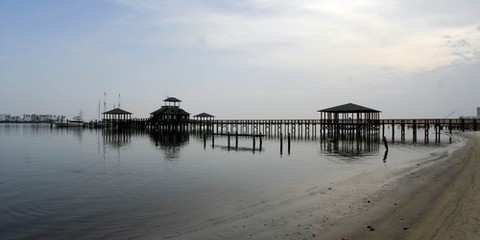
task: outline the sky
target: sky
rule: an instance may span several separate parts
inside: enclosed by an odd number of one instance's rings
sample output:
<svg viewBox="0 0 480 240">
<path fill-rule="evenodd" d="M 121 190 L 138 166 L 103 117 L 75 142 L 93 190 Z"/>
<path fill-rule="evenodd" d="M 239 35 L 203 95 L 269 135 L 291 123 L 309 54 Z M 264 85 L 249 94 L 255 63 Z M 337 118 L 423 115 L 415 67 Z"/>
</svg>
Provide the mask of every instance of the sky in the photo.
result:
<svg viewBox="0 0 480 240">
<path fill-rule="evenodd" d="M 162 106 L 165 98 L 173 96 L 182 100 L 181 107 L 193 115 L 205 112 L 215 115 L 217 119 L 280 118 L 319 118 L 317 110 L 351 102 L 382 111 L 381 118 L 439 118 L 475 115 L 480 102 L 480 1 L 476 0 L 248 0 L 226 1 L 222 0 L 0 0 L 0 112 L 16 115 L 31 114 L 57 114 L 71 117 L 81 111 L 86 120 L 98 118 L 99 108 L 102 113 L 106 99 L 106 111 L 120 105 L 122 109 L 132 112 L 134 117 L 143 118 Z"/>
</svg>

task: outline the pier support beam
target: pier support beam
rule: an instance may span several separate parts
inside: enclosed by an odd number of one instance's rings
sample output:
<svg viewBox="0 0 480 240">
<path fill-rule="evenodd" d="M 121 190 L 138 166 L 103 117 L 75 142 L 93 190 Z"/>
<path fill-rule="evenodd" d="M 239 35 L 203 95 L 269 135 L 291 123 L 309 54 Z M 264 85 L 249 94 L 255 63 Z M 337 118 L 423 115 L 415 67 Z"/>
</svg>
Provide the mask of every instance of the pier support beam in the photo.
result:
<svg viewBox="0 0 480 240">
<path fill-rule="evenodd" d="M 425 144 L 428 144 L 429 142 L 429 130 L 430 126 L 428 122 L 425 123 L 425 127 L 424 140 Z"/>
<path fill-rule="evenodd" d="M 417 141 L 417 127 L 416 120 L 413 120 L 412 128 L 413 134 L 413 143 L 416 143 Z"/>
<path fill-rule="evenodd" d="M 392 125 L 391 123 L 392 127 L 392 141 L 390 142 L 394 143 L 395 141 L 395 122 L 396 121 L 392 120 Z"/>
<path fill-rule="evenodd" d="M 404 143 L 405 141 L 405 124 L 403 119 L 401 122 L 401 142 Z"/>
</svg>

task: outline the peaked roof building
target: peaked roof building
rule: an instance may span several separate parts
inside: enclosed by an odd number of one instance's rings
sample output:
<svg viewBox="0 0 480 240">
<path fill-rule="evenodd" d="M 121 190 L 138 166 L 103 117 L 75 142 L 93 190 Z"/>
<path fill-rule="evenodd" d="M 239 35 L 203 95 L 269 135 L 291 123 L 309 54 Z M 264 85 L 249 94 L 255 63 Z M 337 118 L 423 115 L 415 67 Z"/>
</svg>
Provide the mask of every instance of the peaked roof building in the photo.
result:
<svg viewBox="0 0 480 240">
<path fill-rule="evenodd" d="M 119 115 L 129 115 L 133 114 L 129 112 L 119 108 L 114 108 L 116 109 L 113 109 L 109 111 L 102 113 L 104 114 Z"/>
<path fill-rule="evenodd" d="M 350 103 L 345 104 L 320 110 L 317 111 L 320 113 L 320 119 L 329 122 L 350 122 L 355 121 L 358 123 L 365 123 L 379 120 L 381 111 L 374 109 L 355 104 Z"/>
<path fill-rule="evenodd" d="M 381 112 L 381 111 L 366 107 L 351 103 L 347 103 L 347 104 L 340 105 L 338 106 L 327 108 L 322 110 L 318 110 L 318 112 L 333 113 L 377 113 Z"/>
<path fill-rule="evenodd" d="M 164 100 L 165 105 L 150 114 L 151 116 L 150 121 L 155 122 L 161 124 L 176 124 L 182 122 L 189 119 L 190 114 L 181 108 L 180 107 L 180 102 L 182 101 L 174 97 L 170 97 Z"/>
</svg>

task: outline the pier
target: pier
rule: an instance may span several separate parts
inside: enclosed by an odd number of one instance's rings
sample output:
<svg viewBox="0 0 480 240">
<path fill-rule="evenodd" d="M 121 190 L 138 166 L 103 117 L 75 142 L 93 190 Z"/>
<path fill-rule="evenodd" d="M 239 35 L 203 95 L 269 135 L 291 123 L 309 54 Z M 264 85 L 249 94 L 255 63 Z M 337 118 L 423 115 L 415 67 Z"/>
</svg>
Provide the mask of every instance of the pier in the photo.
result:
<svg viewBox="0 0 480 240">
<path fill-rule="evenodd" d="M 214 120 L 207 122 L 198 122 L 191 119 L 188 123 L 188 128 L 192 131 L 201 131 L 210 132 L 218 134 L 226 134 L 229 132 L 237 132 L 241 134 L 262 134 L 273 137 L 280 137 L 280 135 L 290 133 L 294 137 L 327 138 L 333 134 L 336 134 L 341 137 L 348 138 L 352 133 L 353 129 L 376 134 L 386 135 L 386 128 L 390 127 L 391 133 L 387 138 L 395 142 L 397 131 L 399 132 L 400 139 L 404 141 L 406 137 L 406 128 L 412 129 L 412 137 L 414 142 L 417 141 L 419 134 L 423 134 L 429 142 L 429 132 L 434 130 L 436 137 L 440 135 L 442 130 L 447 130 L 451 134 L 453 130 L 464 131 L 470 130 L 478 131 L 480 123 L 478 119 L 456 119 L 452 118 L 442 119 L 434 118 L 430 119 L 426 118 L 424 119 L 379 119 L 369 123 L 359 122 L 352 120 L 340 120 L 334 123 L 325 119 L 260 119 L 238 120 Z"/>
<path fill-rule="evenodd" d="M 368 132 L 376 134 L 386 135 L 386 128 L 390 129 L 390 136 L 385 136 L 390 140 L 394 142 L 399 135 L 401 141 L 405 140 L 406 133 L 406 129 L 412 129 L 412 138 L 415 143 L 421 134 L 428 139 L 429 132 L 434 131 L 436 135 L 440 134 L 442 130 L 447 130 L 450 134 L 453 130 L 464 131 L 477 131 L 480 127 L 480 119 L 436 118 L 396 119 L 380 119 L 368 122 L 345 119 L 341 119 L 333 123 L 327 119 L 232 119 L 224 120 L 220 119 L 210 120 L 184 120 L 177 128 L 170 126 L 168 127 L 152 123 L 147 117 L 140 119 L 132 119 L 122 121 L 122 126 L 127 126 L 131 128 L 136 128 L 153 129 L 158 128 L 184 131 L 201 132 L 216 134 L 224 134 L 233 133 L 253 135 L 260 134 L 270 137 L 280 137 L 280 135 L 290 133 L 292 137 L 305 138 L 329 138 L 333 136 L 346 139 L 352 138 L 358 136 L 359 132 L 353 131 L 363 131 L 359 134 L 367 133 L 361 137 L 368 137 Z"/>
<path fill-rule="evenodd" d="M 190 114 L 180 107 L 181 100 L 174 97 L 168 97 L 161 108 L 151 113 L 149 118 L 131 118 L 131 113 L 118 108 L 105 112 L 101 127 L 117 129 L 124 128 L 133 128 L 149 130 L 165 133 L 172 132 L 195 132 L 210 135 L 240 136 L 251 136 L 254 140 L 261 135 L 260 142 L 262 137 L 281 138 L 287 135 L 292 138 L 321 139 L 331 141 L 343 140 L 356 141 L 379 141 L 384 137 L 391 142 L 405 142 L 407 138 L 407 129 L 410 129 L 412 142 L 417 143 L 421 139 L 426 143 L 432 142 L 439 143 L 441 134 L 448 130 L 449 135 L 454 130 L 464 131 L 469 130 L 478 131 L 480 118 L 450 118 L 382 119 L 380 115 L 381 111 L 351 103 L 341 105 L 324 109 L 318 111 L 320 115 L 318 119 L 216 119 L 212 114 L 204 113 L 196 115 L 191 119 Z"/>
</svg>

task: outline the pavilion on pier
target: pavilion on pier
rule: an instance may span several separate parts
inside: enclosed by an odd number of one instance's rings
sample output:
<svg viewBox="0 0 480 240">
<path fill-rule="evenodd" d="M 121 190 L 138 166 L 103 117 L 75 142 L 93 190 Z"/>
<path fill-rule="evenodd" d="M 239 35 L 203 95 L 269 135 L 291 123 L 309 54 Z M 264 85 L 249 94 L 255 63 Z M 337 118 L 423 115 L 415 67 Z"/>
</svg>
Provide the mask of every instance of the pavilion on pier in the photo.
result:
<svg viewBox="0 0 480 240">
<path fill-rule="evenodd" d="M 323 126 L 322 129 L 322 134 L 328 138 L 335 139 L 361 139 L 366 137 L 375 136 L 378 131 L 380 123 L 380 115 L 381 111 L 366 107 L 351 103 L 345 104 L 320 110 L 318 111 L 320 114 L 320 119 Z"/>
</svg>

